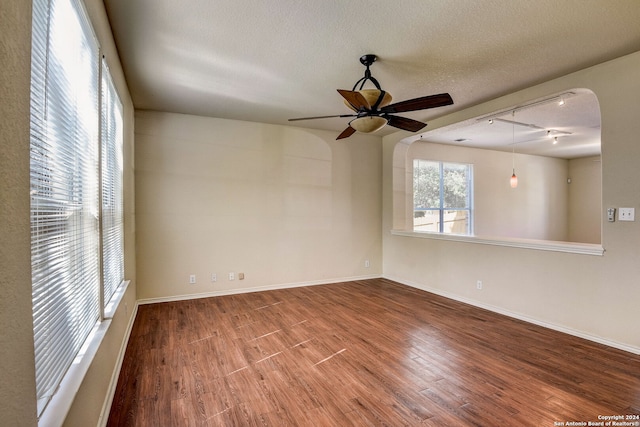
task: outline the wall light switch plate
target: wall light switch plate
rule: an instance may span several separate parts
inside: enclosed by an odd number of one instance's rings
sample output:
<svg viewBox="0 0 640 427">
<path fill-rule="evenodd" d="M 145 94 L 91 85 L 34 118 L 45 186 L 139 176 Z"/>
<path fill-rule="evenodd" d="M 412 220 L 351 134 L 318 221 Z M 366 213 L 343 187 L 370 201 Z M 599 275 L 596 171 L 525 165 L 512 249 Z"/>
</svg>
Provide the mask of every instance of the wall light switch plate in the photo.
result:
<svg viewBox="0 0 640 427">
<path fill-rule="evenodd" d="M 619 221 L 635 221 L 635 208 L 621 208 L 623 207 L 619 208 L 619 212 L 618 217 Z"/>
</svg>

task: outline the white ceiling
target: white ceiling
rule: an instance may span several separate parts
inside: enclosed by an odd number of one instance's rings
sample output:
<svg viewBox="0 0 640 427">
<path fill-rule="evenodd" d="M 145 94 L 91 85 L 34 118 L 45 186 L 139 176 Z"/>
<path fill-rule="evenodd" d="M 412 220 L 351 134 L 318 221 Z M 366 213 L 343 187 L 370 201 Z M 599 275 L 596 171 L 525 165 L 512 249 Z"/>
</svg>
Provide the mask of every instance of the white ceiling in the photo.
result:
<svg viewBox="0 0 640 427">
<path fill-rule="evenodd" d="M 436 93 L 449 92 L 455 105 L 401 115 L 423 121 L 462 109 L 571 72 L 640 50 L 640 0 L 634 0 L 377 0 L 335 0 L 329 1 L 264 0 L 104 0 L 135 108 L 289 125 L 288 118 L 349 113 L 336 89 L 350 89 L 365 71 L 358 58 L 370 52 L 379 57 L 370 69 L 384 89 L 392 94 L 395 102 Z M 325 119 L 293 123 L 299 126 L 340 131 L 346 127 L 348 119 Z M 394 130 L 388 126 L 380 132 L 386 134 Z"/>
</svg>

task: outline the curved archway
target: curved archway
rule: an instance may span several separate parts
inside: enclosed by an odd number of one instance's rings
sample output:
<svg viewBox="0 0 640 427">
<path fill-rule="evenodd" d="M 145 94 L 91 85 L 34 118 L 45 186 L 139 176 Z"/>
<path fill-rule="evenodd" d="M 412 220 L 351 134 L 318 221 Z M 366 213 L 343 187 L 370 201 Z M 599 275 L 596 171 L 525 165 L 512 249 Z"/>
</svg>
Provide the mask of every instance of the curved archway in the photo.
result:
<svg viewBox="0 0 640 427">
<path fill-rule="evenodd" d="M 393 195 L 393 225 L 395 230 L 418 231 L 415 226 L 413 163 L 415 159 L 473 164 L 474 173 L 473 188 L 473 236 L 500 239 L 526 239 L 597 244 L 601 243 L 602 218 L 600 126 L 600 110 L 597 98 L 589 89 L 571 89 L 478 117 L 423 133 L 398 143 L 394 150 Z M 511 188 L 509 182 L 514 168 L 519 180 L 518 188 Z"/>
</svg>

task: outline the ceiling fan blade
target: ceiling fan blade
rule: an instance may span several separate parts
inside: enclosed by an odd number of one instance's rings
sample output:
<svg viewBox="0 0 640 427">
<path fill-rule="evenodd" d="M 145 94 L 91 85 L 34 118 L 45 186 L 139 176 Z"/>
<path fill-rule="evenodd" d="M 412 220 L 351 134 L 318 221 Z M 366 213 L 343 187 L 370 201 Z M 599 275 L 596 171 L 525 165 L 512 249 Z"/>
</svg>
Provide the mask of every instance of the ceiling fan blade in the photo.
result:
<svg viewBox="0 0 640 427">
<path fill-rule="evenodd" d="M 448 93 L 443 93 L 441 94 L 431 95 L 399 102 L 387 106 L 380 109 L 381 113 L 396 113 L 414 111 L 419 110 L 439 107 L 453 104 L 453 101 L 451 97 Z"/>
<path fill-rule="evenodd" d="M 388 119 L 388 125 L 404 130 L 410 131 L 412 132 L 416 132 L 427 126 L 427 124 L 419 121 L 403 117 L 390 115 L 385 117 L 389 118 Z"/>
<path fill-rule="evenodd" d="M 363 108 L 370 110 L 371 108 L 370 104 L 366 99 L 360 92 L 339 89 L 337 90 L 346 101 L 357 111 Z"/>
<path fill-rule="evenodd" d="M 292 121 L 311 120 L 315 119 L 336 118 L 355 117 L 358 115 L 356 114 L 345 114 L 341 115 L 337 115 L 319 116 L 312 117 L 296 118 L 288 119 L 288 121 Z"/>
<path fill-rule="evenodd" d="M 349 137 L 355 133 L 356 131 L 355 129 L 350 126 L 349 126 L 335 139 L 338 140 L 343 139 Z"/>
</svg>

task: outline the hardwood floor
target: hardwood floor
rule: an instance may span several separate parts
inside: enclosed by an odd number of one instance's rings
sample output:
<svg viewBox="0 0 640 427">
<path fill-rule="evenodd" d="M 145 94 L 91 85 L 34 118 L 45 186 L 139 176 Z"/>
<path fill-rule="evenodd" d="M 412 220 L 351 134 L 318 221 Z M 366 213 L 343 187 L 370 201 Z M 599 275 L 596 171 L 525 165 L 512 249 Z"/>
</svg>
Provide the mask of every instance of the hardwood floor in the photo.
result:
<svg viewBox="0 0 640 427">
<path fill-rule="evenodd" d="M 599 416 L 640 415 L 640 356 L 566 335 L 381 279 L 370 280 L 140 306 L 124 360 L 108 422 L 108 426 L 332 426 L 407 425 L 448 426 L 555 426 L 570 422 L 600 422 Z"/>
</svg>

